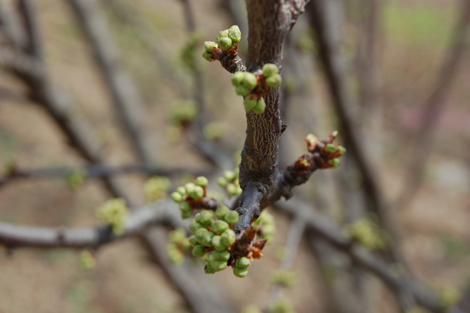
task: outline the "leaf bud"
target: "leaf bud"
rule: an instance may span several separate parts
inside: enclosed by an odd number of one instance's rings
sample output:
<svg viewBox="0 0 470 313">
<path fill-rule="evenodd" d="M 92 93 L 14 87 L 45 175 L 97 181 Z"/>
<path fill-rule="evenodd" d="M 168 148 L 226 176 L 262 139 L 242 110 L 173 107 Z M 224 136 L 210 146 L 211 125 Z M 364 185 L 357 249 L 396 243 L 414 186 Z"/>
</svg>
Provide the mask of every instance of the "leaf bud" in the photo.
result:
<svg viewBox="0 0 470 313">
<path fill-rule="evenodd" d="M 218 45 L 214 42 L 210 41 L 206 41 L 205 43 L 204 41 L 205 51 L 211 54 L 213 53 L 213 48 L 217 46 Z"/>
<path fill-rule="evenodd" d="M 238 212 L 234 211 L 231 211 L 225 215 L 224 220 L 228 223 L 230 227 L 234 226 L 238 221 L 239 220 L 239 216 Z"/>
<path fill-rule="evenodd" d="M 194 234 L 196 234 L 197 230 L 204 227 L 199 223 L 197 221 L 196 223 L 190 224 L 189 227 L 190 231 Z"/>
<path fill-rule="evenodd" d="M 203 176 L 200 176 L 196 178 L 195 184 L 198 186 L 204 187 L 207 186 L 208 182 L 208 179 L 207 178 Z"/>
<path fill-rule="evenodd" d="M 220 220 L 218 220 L 214 222 L 212 226 L 212 231 L 213 231 L 220 234 L 222 233 L 229 228 L 229 226 L 227 222 Z"/>
<path fill-rule="evenodd" d="M 219 204 L 219 205 L 216 211 L 215 212 L 216 217 L 220 220 L 223 220 L 226 214 L 230 212 L 230 209 L 226 206 L 223 204 Z"/>
<path fill-rule="evenodd" d="M 231 181 L 235 179 L 236 178 L 236 174 L 232 171 L 225 171 L 224 173 L 224 177 L 227 181 Z"/>
<path fill-rule="evenodd" d="M 210 61 L 213 59 L 213 54 L 206 51 L 204 51 L 202 55 L 205 60 Z"/>
<path fill-rule="evenodd" d="M 239 86 L 242 82 L 244 78 L 244 73 L 239 71 L 238 71 L 234 73 L 231 79 L 233 86 Z"/>
<path fill-rule="evenodd" d="M 238 26 L 237 25 L 233 25 L 228 31 L 228 35 L 234 44 L 240 42 L 241 38 L 241 32 Z"/>
<path fill-rule="evenodd" d="M 247 96 L 251 91 L 252 90 L 247 87 L 243 85 L 238 85 L 240 86 L 237 86 L 235 90 L 237 95 L 243 96 Z"/>
<path fill-rule="evenodd" d="M 254 89 L 257 85 L 257 77 L 253 74 L 249 72 L 245 72 L 244 74 L 244 78 L 242 82 L 242 86 L 243 85 L 249 89 L 250 91 Z"/>
<path fill-rule="evenodd" d="M 189 193 L 189 196 L 195 200 L 201 200 L 204 195 L 204 190 L 203 188 L 199 186 L 195 186 L 194 190 L 193 191 Z"/>
<path fill-rule="evenodd" d="M 329 160 L 329 163 L 335 168 L 337 168 L 340 164 L 340 159 L 336 158 L 335 159 Z"/>
<path fill-rule="evenodd" d="M 202 241 L 206 233 L 207 234 L 209 231 L 205 228 L 201 228 L 197 230 L 195 235 L 197 240 L 198 240 L 198 242 L 202 243 Z"/>
<path fill-rule="evenodd" d="M 329 153 L 333 153 L 337 150 L 336 149 L 335 145 L 331 144 L 327 144 L 325 148 L 325 151 Z"/>
<path fill-rule="evenodd" d="M 210 232 L 208 232 L 204 234 L 201 242 L 204 246 L 211 247 L 212 245 L 212 238 L 215 236 L 214 233 Z"/>
<path fill-rule="evenodd" d="M 205 275 L 206 274 L 215 274 L 216 272 L 216 270 L 211 267 L 207 264 L 206 264 L 204 268 Z"/>
<path fill-rule="evenodd" d="M 213 258 L 220 261 L 225 261 L 225 262 L 229 260 L 230 256 L 230 252 L 226 250 L 222 251 L 214 251 L 212 254 Z"/>
<path fill-rule="evenodd" d="M 189 237 L 188 240 L 190 244 L 190 245 L 194 247 L 196 245 L 197 245 L 198 242 L 196 236 L 192 235 L 194 236 Z"/>
<path fill-rule="evenodd" d="M 211 213 L 207 211 L 203 211 L 199 213 L 195 216 L 196 223 L 197 222 L 201 224 L 201 225 L 205 227 L 209 227 L 212 226 L 212 221 L 213 223 L 212 217 L 213 217 Z"/>
<path fill-rule="evenodd" d="M 190 209 L 183 209 L 185 210 L 181 210 L 181 215 L 182 219 L 190 218 L 192 215 L 192 210 Z"/>
<path fill-rule="evenodd" d="M 177 189 L 177 192 L 181 194 L 182 196 L 186 195 L 186 190 L 185 188 L 181 186 L 182 187 L 178 187 Z"/>
<path fill-rule="evenodd" d="M 206 251 L 205 252 L 205 247 L 202 245 L 197 245 L 193 248 L 192 253 L 193 255 L 197 257 L 201 257 L 205 255 Z"/>
<path fill-rule="evenodd" d="M 262 71 L 263 69 L 263 74 L 265 78 L 267 78 L 272 76 L 278 74 L 278 69 L 277 65 L 270 63 L 264 65 Z"/>
<path fill-rule="evenodd" d="M 222 187 L 226 187 L 228 183 L 226 179 L 222 177 L 221 177 L 217 179 L 217 183 Z"/>
<path fill-rule="evenodd" d="M 232 41 L 229 37 L 220 37 L 217 41 L 218 46 L 222 49 L 225 50 L 230 50 L 232 47 L 233 42 Z"/>
<path fill-rule="evenodd" d="M 185 186 L 186 191 L 189 196 L 194 190 L 196 186 L 194 183 L 187 183 Z"/>
<path fill-rule="evenodd" d="M 213 247 L 214 247 L 216 251 L 221 251 L 226 250 L 226 247 L 222 244 L 221 240 L 221 236 L 217 235 L 216 235 L 212 238 L 212 242 L 211 243 Z"/>
<path fill-rule="evenodd" d="M 177 203 L 178 203 L 182 202 L 183 198 L 183 196 L 178 192 L 174 192 L 171 194 L 171 198 Z"/>
<path fill-rule="evenodd" d="M 228 37 L 228 30 L 222 30 L 224 31 L 220 31 L 217 36 L 216 39 L 218 42 L 219 40 L 219 39 L 224 37 Z"/>
<path fill-rule="evenodd" d="M 208 262 L 209 267 L 210 267 L 216 270 L 216 271 L 220 271 L 226 268 L 227 266 L 227 262 L 225 261 L 221 261 L 217 260 L 214 258 L 210 258 Z"/>
<path fill-rule="evenodd" d="M 230 246 L 236 241 L 236 237 L 234 231 L 230 229 L 227 229 L 221 236 L 221 243 L 226 247 Z"/>
<path fill-rule="evenodd" d="M 248 272 L 249 271 L 245 268 L 234 267 L 233 270 L 234 275 L 237 277 L 242 278 L 246 277 L 246 276 Z"/>
<path fill-rule="evenodd" d="M 246 257 L 242 257 L 236 260 L 236 267 L 242 268 L 246 268 L 250 266 L 251 264 L 251 260 Z"/>
<path fill-rule="evenodd" d="M 248 98 L 247 97 L 244 101 L 244 104 L 245 110 L 247 113 L 251 111 L 257 104 L 257 100 Z"/>
<path fill-rule="evenodd" d="M 282 79 L 281 75 L 277 74 L 274 75 L 267 78 L 266 79 L 266 84 L 270 87 L 274 88 L 279 86 L 281 84 L 282 80 Z"/>
<path fill-rule="evenodd" d="M 345 147 L 341 146 L 338 146 L 338 150 L 342 156 L 343 155 L 347 152 L 345 151 L 347 151 Z"/>
<path fill-rule="evenodd" d="M 258 114 L 262 114 L 265 110 L 266 106 L 266 104 L 263 98 L 262 98 L 258 100 L 256 106 L 252 109 L 254 113 Z"/>
</svg>

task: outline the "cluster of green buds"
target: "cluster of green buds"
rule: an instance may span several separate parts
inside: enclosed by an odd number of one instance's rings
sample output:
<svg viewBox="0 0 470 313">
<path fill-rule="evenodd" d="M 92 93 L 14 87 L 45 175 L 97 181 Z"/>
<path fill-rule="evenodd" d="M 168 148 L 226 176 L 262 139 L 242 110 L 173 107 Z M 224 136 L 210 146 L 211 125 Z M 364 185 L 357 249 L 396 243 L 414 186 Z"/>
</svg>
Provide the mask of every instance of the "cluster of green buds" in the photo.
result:
<svg viewBox="0 0 470 313">
<path fill-rule="evenodd" d="M 331 143 L 334 141 L 338 134 L 338 131 L 335 131 L 324 141 L 324 145 L 320 153 L 328 158 L 328 163 L 323 168 L 336 168 L 340 165 L 340 161 L 339 157 L 340 157 L 346 153 L 346 149 L 342 146 Z M 308 151 L 312 152 L 318 147 L 320 142 L 317 137 L 312 134 L 308 134 L 305 138 L 307 145 Z"/>
<path fill-rule="evenodd" d="M 193 247 L 192 254 L 197 257 L 204 257 L 206 261 L 204 268 L 205 274 L 213 274 L 224 269 L 228 266 L 231 259 L 231 248 L 236 241 L 236 237 L 233 228 L 238 221 L 239 217 L 237 212 L 231 210 L 221 203 L 215 212 L 204 210 L 196 214 L 194 223 L 189 226 L 190 230 L 193 234 L 188 240 Z M 245 269 L 250 265 L 245 261 L 239 261 L 241 258 L 234 263 L 234 274 L 239 277 L 243 277 L 247 274 L 240 269 Z M 206 253 L 211 253 L 208 257 Z"/>
<path fill-rule="evenodd" d="M 237 88 L 235 90 L 238 95 L 246 97 L 244 101 L 244 106 L 247 113 L 251 111 L 257 114 L 262 114 L 265 110 L 266 104 L 262 96 L 268 91 L 268 87 L 273 88 L 278 87 L 282 80 L 281 76 L 278 73 L 279 70 L 276 64 L 265 64 L 263 67 L 262 72 L 258 71 L 254 73 L 246 72 L 235 72 L 231 80 L 232 84 Z"/>
<path fill-rule="evenodd" d="M 281 285 L 287 287 L 289 287 L 295 284 L 297 280 L 298 276 L 298 274 L 294 271 L 281 269 L 276 271 L 271 275 L 271 281 L 272 283 Z"/>
<path fill-rule="evenodd" d="M 245 257 L 241 257 L 236 260 L 233 270 L 234 275 L 240 278 L 245 278 L 248 273 L 248 268 L 251 264 L 251 262 L 249 258 Z"/>
<path fill-rule="evenodd" d="M 86 270 L 94 268 L 96 265 L 96 260 L 94 256 L 90 251 L 86 250 L 85 250 L 80 253 L 80 266 L 82 269 L 86 269 Z"/>
<path fill-rule="evenodd" d="M 274 217 L 266 210 L 262 211 L 259 217 L 252 225 L 253 229 L 257 231 L 257 235 L 263 239 L 265 239 L 270 240 L 274 234 L 276 230 Z"/>
<path fill-rule="evenodd" d="M 369 218 L 364 218 L 355 222 L 351 225 L 348 228 L 350 236 L 361 243 L 366 247 L 371 250 L 384 250 L 388 248 L 389 244 L 389 238 L 385 232 L 373 221 Z"/>
<path fill-rule="evenodd" d="M 187 237 L 186 238 L 186 233 L 183 228 L 179 228 L 169 233 L 170 240 L 167 246 L 167 251 L 170 259 L 174 264 L 178 265 L 184 263 L 184 254 L 191 252 L 191 246 Z"/>
<path fill-rule="evenodd" d="M 271 313 L 295 313 L 295 311 L 292 305 L 289 301 L 284 299 L 281 299 L 272 304 L 268 307 L 268 312 Z"/>
<path fill-rule="evenodd" d="M 216 55 L 219 54 L 219 50 L 228 51 L 236 49 L 241 39 L 241 31 L 237 25 L 234 25 L 227 29 L 219 32 L 216 39 L 217 42 L 208 41 L 204 42 L 205 50 L 202 56 L 208 61 L 214 61 L 217 59 Z"/>
<path fill-rule="evenodd" d="M 238 168 L 233 171 L 225 171 L 223 177 L 219 177 L 217 181 L 217 182 L 222 188 L 226 189 L 227 193 L 232 196 L 236 196 L 241 195 L 243 191 L 240 186 L 239 183 L 239 170 Z"/>
<path fill-rule="evenodd" d="M 179 207 L 181 211 L 182 219 L 190 218 L 192 214 L 194 204 L 200 202 L 206 194 L 206 187 L 208 183 L 208 178 L 201 176 L 195 179 L 195 183 L 188 183 L 183 186 L 178 187 L 176 192 L 171 193 L 171 198 L 177 203 L 179 203 Z"/>
<path fill-rule="evenodd" d="M 66 177 L 67 186 L 68 185 L 72 190 L 76 190 L 82 186 L 85 181 L 87 175 L 85 171 L 80 169 L 78 169 L 73 171 Z"/>
<path fill-rule="evenodd" d="M 109 200 L 103 205 L 97 209 L 96 213 L 97 217 L 103 220 L 112 226 L 112 230 L 115 235 L 119 235 L 123 233 L 125 228 L 125 222 L 126 218 L 129 213 L 129 209 L 127 208 L 125 200 L 120 198 L 114 199 Z"/>
<path fill-rule="evenodd" d="M 144 192 L 148 202 L 156 202 L 165 199 L 169 190 L 171 187 L 171 182 L 169 178 L 162 176 L 156 176 L 147 180 L 144 187 Z"/>
<path fill-rule="evenodd" d="M 170 114 L 172 123 L 179 126 L 185 126 L 192 122 L 196 116 L 198 112 L 197 107 L 194 101 L 188 100 L 181 100 L 176 102 L 171 105 L 171 112 Z"/>
</svg>

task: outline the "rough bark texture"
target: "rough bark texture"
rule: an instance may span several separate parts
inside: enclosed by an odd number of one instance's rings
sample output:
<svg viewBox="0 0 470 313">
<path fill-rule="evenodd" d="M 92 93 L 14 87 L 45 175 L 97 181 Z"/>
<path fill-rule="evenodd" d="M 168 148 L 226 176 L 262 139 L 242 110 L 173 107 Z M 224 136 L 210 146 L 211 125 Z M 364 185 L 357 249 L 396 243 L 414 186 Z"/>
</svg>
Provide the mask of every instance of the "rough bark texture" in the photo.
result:
<svg viewBox="0 0 470 313">
<path fill-rule="evenodd" d="M 238 232 L 247 228 L 252 220 L 259 215 L 259 199 L 269 194 L 275 185 L 278 172 L 278 157 L 279 139 L 286 126 L 281 120 L 279 107 L 280 101 L 280 87 L 270 88 L 264 96 L 266 104 L 265 113 L 258 115 L 252 112 L 247 113 L 247 134 L 242 155 L 242 161 L 240 167 L 240 184 L 244 192 L 241 198 L 238 210 L 242 217 L 235 230 Z M 282 70 L 282 52 L 285 39 L 305 6 L 305 1 L 278 1 L 246 0 L 249 26 L 247 66 L 248 71 L 253 72 L 261 68 L 265 63 L 275 63 Z"/>
</svg>

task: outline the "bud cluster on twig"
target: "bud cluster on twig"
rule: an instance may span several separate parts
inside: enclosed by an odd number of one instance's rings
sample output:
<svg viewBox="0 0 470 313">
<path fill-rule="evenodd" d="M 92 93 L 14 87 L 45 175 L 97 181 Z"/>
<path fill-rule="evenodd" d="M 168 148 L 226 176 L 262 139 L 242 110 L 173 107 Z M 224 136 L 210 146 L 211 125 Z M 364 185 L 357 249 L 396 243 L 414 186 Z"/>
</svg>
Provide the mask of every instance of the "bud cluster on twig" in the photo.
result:
<svg viewBox="0 0 470 313">
<path fill-rule="evenodd" d="M 240 186 L 239 183 L 239 170 L 238 168 L 233 171 L 225 171 L 223 177 L 219 177 L 217 181 L 218 184 L 227 191 L 228 194 L 232 196 L 236 196 L 240 195 L 243 191 Z"/>
<path fill-rule="evenodd" d="M 127 208 L 125 200 L 119 198 L 117 199 L 113 199 L 109 200 L 103 205 L 97 209 L 96 213 L 97 217 L 103 220 L 108 223 L 111 227 L 114 235 L 119 235 L 123 233 L 125 228 L 125 220 L 129 213 L 129 209 Z"/>
<path fill-rule="evenodd" d="M 171 182 L 169 178 L 162 176 L 154 176 L 156 177 L 149 178 L 145 184 L 144 188 L 144 192 L 148 202 L 155 202 L 160 201 L 166 198 L 168 192 L 171 187 Z"/>
<path fill-rule="evenodd" d="M 198 208 L 203 206 L 203 201 L 206 194 L 206 187 L 208 183 L 208 178 L 201 176 L 195 180 L 195 183 L 188 183 L 184 186 L 178 187 L 176 191 L 171 194 L 171 198 L 177 203 L 179 203 L 179 207 L 181 211 L 182 219 L 190 218 L 194 209 Z"/>
</svg>

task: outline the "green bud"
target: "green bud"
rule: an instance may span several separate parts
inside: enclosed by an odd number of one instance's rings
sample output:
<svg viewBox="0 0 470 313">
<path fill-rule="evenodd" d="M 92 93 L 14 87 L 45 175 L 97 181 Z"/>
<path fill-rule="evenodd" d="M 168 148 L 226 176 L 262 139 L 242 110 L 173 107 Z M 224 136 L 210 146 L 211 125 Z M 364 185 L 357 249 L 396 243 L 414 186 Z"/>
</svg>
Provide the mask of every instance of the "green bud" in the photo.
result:
<svg viewBox="0 0 470 313">
<path fill-rule="evenodd" d="M 196 223 L 191 224 L 189 227 L 190 231 L 194 234 L 196 234 L 197 230 L 201 229 L 202 228 L 204 227 L 199 223 L 196 222 Z"/>
<path fill-rule="evenodd" d="M 205 43 L 204 41 L 204 44 L 206 52 L 211 53 L 212 55 L 213 51 L 213 48 L 216 47 L 217 44 L 214 42 L 210 41 L 206 41 Z"/>
<path fill-rule="evenodd" d="M 234 231 L 230 229 L 227 229 L 221 236 L 221 242 L 225 247 L 229 247 L 230 246 L 236 241 L 236 237 Z"/>
<path fill-rule="evenodd" d="M 237 195 L 237 186 L 234 184 L 231 183 L 227 185 L 227 192 L 231 195 Z"/>
<path fill-rule="evenodd" d="M 205 235 L 206 234 L 210 232 L 205 228 L 201 228 L 197 230 L 195 235 L 198 241 L 198 242 L 202 243 L 203 239 Z"/>
<path fill-rule="evenodd" d="M 262 98 L 258 100 L 256 106 L 252 109 L 254 113 L 258 114 L 262 114 L 265 110 L 266 106 L 266 104 L 263 98 Z"/>
<path fill-rule="evenodd" d="M 223 204 L 219 204 L 219 205 L 216 211 L 215 212 L 216 217 L 220 220 L 223 220 L 226 214 L 230 212 L 230 209 L 226 206 Z"/>
<path fill-rule="evenodd" d="M 335 168 L 337 168 L 340 164 L 340 159 L 336 158 L 329 161 L 329 163 Z"/>
<path fill-rule="evenodd" d="M 232 84 L 235 86 L 239 86 L 242 82 L 244 78 L 244 73 L 239 71 L 237 72 L 235 72 L 231 79 Z"/>
<path fill-rule="evenodd" d="M 244 74 L 244 78 L 242 82 L 242 86 L 243 85 L 249 89 L 250 91 L 254 89 L 257 85 L 257 77 L 253 74 L 249 72 L 245 72 Z"/>
<path fill-rule="evenodd" d="M 216 235 L 212 238 L 212 242 L 211 243 L 213 247 L 214 247 L 216 251 L 222 251 L 226 250 L 226 247 L 222 244 L 221 240 L 221 236 Z"/>
<path fill-rule="evenodd" d="M 211 255 L 208 261 L 208 266 L 218 271 L 225 269 L 227 266 L 227 261 L 223 261 L 215 259 L 213 256 L 214 255 Z"/>
<path fill-rule="evenodd" d="M 205 255 L 206 251 L 204 246 L 202 245 L 197 245 L 193 248 L 192 253 L 193 255 L 197 257 L 201 257 Z"/>
<path fill-rule="evenodd" d="M 329 153 L 333 153 L 337 150 L 336 149 L 335 145 L 331 144 L 327 144 L 325 148 L 325 151 Z"/>
<path fill-rule="evenodd" d="M 238 26 L 237 25 L 233 25 L 228 31 L 228 35 L 234 44 L 240 42 L 241 38 L 241 32 Z"/>
<path fill-rule="evenodd" d="M 180 202 L 179 206 L 180 210 L 182 210 L 183 212 L 183 210 L 187 211 L 189 209 L 190 211 L 191 207 L 189 203 L 184 201 L 185 202 Z"/>
<path fill-rule="evenodd" d="M 224 177 L 227 181 L 231 181 L 235 179 L 236 178 L 236 174 L 232 171 L 225 171 L 224 173 Z"/>
<path fill-rule="evenodd" d="M 278 74 L 278 69 L 277 65 L 269 63 L 264 65 L 262 71 L 263 69 L 263 74 L 265 78 L 271 77 L 272 76 Z"/>
<path fill-rule="evenodd" d="M 204 187 L 207 186 L 208 182 L 208 179 L 207 178 L 203 176 L 200 176 L 196 178 L 195 184 L 198 186 Z"/>
<path fill-rule="evenodd" d="M 225 215 L 224 220 L 228 223 L 230 227 L 234 226 L 238 221 L 239 220 L 239 216 L 238 212 L 234 211 L 231 211 Z"/>
<path fill-rule="evenodd" d="M 243 85 L 238 85 L 240 86 L 237 86 L 235 90 L 237 95 L 243 96 L 247 96 L 251 91 L 252 90 Z"/>
<path fill-rule="evenodd" d="M 216 272 L 216 270 L 211 267 L 210 266 L 206 264 L 204 268 L 205 275 L 206 274 L 215 274 Z"/>
<path fill-rule="evenodd" d="M 177 203 L 179 203 L 183 200 L 183 196 L 178 192 L 174 192 L 171 194 L 171 198 Z"/>
<path fill-rule="evenodd" d="M 197 222 L 201 224 L 201 225 L 205 227 L 209 227 L 212 226 L 212 221 L 213 223 L 212 217 L 213 217 L 211 213 L 207 211 L 203 211 L 199 213 L 195 216 L 196 223 Z"/>
<path fill-rule="evenodd" d="M 220 261 L 225 261 L 225 262 L 229 260 L 230 256 L 230 252 L 226 250 L 222 251 L 214 251 L 212 254 L 213 258 Z"/>
<path fill-rule="evenodd" d="M 248 272 L 249 271 L 245 268 L 234 267 L 233 270 L 234 275 L 237 277 L 242 278 L 246 277 L 246 276 Z"/>
<path fill-rule="evenodd" d="M 196 185 L 192 183 L 188 183 L 185 185 L 185 189 L 187 193 L 187 194 L 191 194 L 194 190 L 196 187 Z"/>
<path fill-rule="evenodd" d="M 221 49 L 226 50 L 230 50 L 232 47 L 233 42 L 232 41 L 229 37 L 220 37 L 217 41 L 218 44 Z"/>
<path fill-rule="evenodd" d="M 204 51 L 202 55 L 205 60 L 210 61 L 212 60 L 213 56 L 213 54 L 206 51 Z"/>
<path fill-rule="evenodd" d="M 194 247 L 198 242 L 196 236 L 192 235 L 194 236 L 192 236 L 188 238 L 190 245 Z"/>
<path fill-rule="evenodd" d="M 181 210 L 181 215 L 182 219 L 190 218 L 192 215 L 192 210 L 190 209 L 184 209 L 186 210 Z"/>
<path fill-rule="evenodd" d="M 222 177 L 221 177 L 217 179 L 217 183 L 222 187 L 226 187 L 228 183 L 226 179 Z"/>
<path fill-rule="evenodd" d="M 244 104 L 245 110 L 247 113 L 251 111 L 257 104 L 257 100 L 248 98 L 247 97 L 244 101 Z"/>
<path fill-rule="evenodd" d="M 209 247 L 213 246 L 212 245 L 212 239 L 215 235 L 211 232 L 206 232 L 203 237 L 201 242 L 204 246 Z"/>
<path fill-rule="evenodd" d="M 270 87 L 274 88 L 279 86 L 280 85 L 282 81 L 282 77 L 278 74 L 276 74 L 267 78 L 266 79 L 266 84 Z"/>
<path fill-rule="evenodd" d="M 227 222 L 220 220 L 218 220 L 214 222 L 212 226 L 212 231 L 213 231 L 220 234 L 222 233 L 229 228 L 229 226 Z"/>
<path fill-rule="evenodd" d="M 203 188 L 199 186 L 195 186 L 194 190 L 191 192 L 189 194 L 190 197 L 196 200 L 200 200 L 204 195 L 204 190 Z"/>
<path fill-rule="evenodd" d="M 342 156 L 343 155 L 346 153 L 347 149 L 342 146 L 338 146 L 338 150 Z"/>
<path fill-rule="evenodd" d="M 245 257 L 242 257 L 236 260 L 236 267 L 242 268 L 246 268 L 250 266 L 251 264 L 251 260 Z"/>
<path fill-rule="evenodd" d="M 181 194 L 182 196 L 186 195 L 186 190 L 185 188 L 181 186 L 182 187 L 178 187 L 177 189 L 177 192 Z"/>
<path fill-rule="evenodd" d="M 224 31 L 220 31 L 217 36 L 216 40 L 219 41 L 219 39 L 220 39 L 224 37 L 228 37 L 228 30 L 222 30 Z"/>
</svg>

